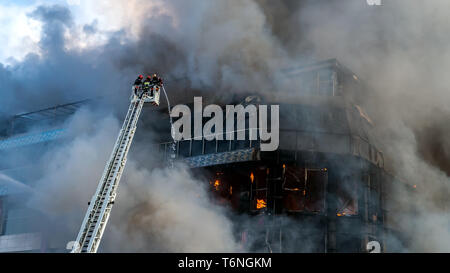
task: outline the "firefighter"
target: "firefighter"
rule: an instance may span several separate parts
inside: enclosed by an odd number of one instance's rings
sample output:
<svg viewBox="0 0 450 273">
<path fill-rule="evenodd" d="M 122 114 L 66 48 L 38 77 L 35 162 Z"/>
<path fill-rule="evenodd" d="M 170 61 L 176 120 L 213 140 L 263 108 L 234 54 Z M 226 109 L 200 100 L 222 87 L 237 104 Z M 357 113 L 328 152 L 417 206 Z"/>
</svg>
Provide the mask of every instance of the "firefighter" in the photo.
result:
<svg viewBox="0 0 450 273">
<path fill-rule="evenodd" d="M 152 95 L 153 93 L 153 88 L 157 91 L 159 91 L 159 89 L 162 85 L 162 79 L 159 77 L 158 77 L 156 73 L 154 75 L 153 73 L 152 80 Z"/>
<path fill-rule="evenodd" d="M 161 78 L 156 75 L 158 74 L 153 74 L 152 80 L 152 84 L 160 86 L 162 85 L 162 80 Z"/>
<path fill-rule="evenodd" d="M 142 85 L 143 75 L 139 75 L 137 79 L 135 80 L 134 85 L 134 89 L 135 95 L 138 95 L 137 92 Z"/>
<path fill-rule="evenodd" d="M 143 93 L 145 92 L 149 92 L 147 91 L 151 90 L 152 80 L 150 76 L 147 76 L 144 82 L 143 83 Z M 152 94 L 151 95 L 152 97 Z"/>
</svg>

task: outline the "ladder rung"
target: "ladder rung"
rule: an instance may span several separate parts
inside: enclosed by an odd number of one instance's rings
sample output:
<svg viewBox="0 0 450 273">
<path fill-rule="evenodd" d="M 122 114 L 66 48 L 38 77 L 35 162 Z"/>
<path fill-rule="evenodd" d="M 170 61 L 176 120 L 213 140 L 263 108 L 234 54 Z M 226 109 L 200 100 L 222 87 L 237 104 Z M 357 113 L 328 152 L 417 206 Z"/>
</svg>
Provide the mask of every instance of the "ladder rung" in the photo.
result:
<svg viewBox="0 0 450 273">
<path fill-rule="evenodd" d="M 143 99 L 136 102 L 132 102 L 130 106 L 119 136 L 113 151 L 113 159 L 107 162 L 107 176 L 105 180 L 100 181 L 101 190 L 97 197 L 95 205 L 88 215 L 88 221 L 83 230 L 84 241 L 82 243 L 82 248 L 81 252 L 88 252 L 89 244 L 100 239 L 108 215 L 111 211 L 111 205 L 114 203 L 109 201 L 111 195 L 115 194 L 116 187 L 114 182 L 117 182 L 121 170 L 124 166 L 126 153 L 127 153 L 135 132 L 138 117 L 140 114 L 144 103 Z M 95 228 L 98 225 L 102 228 L 94 235 Z M 104 212 L 100 209 L 105 206 L 106 210 Z M 110 191 L 109 196 L 107 193 Z"/>
</svg>

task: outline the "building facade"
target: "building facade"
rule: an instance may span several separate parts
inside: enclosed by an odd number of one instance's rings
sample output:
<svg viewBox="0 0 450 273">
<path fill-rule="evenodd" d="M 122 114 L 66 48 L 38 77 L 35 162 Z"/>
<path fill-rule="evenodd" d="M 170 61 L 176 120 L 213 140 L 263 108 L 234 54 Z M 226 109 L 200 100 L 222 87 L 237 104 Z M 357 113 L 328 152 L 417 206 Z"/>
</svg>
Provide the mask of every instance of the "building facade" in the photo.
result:
<svg viewBox="0 0 450 273">
<path fill-rule="evenodd" d="M 384 155 L 371 131 L 375 125 L 363 108 L 356 103 L 364 90 L 357 76 L 334 59 L 285 71 L 286 81 L 299 88 L 282 92 L 257 92 L 236 100 L 236 104 L 257 104 L 280 105 L 280 145 L 276 151 L 268 152 L 260 151 L 260 141 L 244 140 L 183 140 L 176 143 L 176 160 L 183 162 L 208 183 L 215 203 L 230 207 L 236 214 L 235 234 L 243 250 L 262 252 L 362 252 L 379 251 L 371 247 L 376 244 L 381 252 L 396 252 L 396 247 L 387 240 L 397 232 L 390 223 L 390 209 L 395 207 L 395 200 L 391 200 L 389 193 L 394 187 L 407 190 L 405 186 L 386 170 Z M 88 101 L 83 101 L 14 116 L 3 121 L 0 130 L 0 154 L 3 158 L 14 157 L 10 165 L 8 160 L 2 160 L 0 166 L 0 252 L 33 252 L 66 251 L 64 246 L 54 246 L 45 231 L 33 224 L 35 217 L 46 217 L 26 205 L 26 201 L 33 192 L 33 176 L 23 177 L 27 169 L 27 165 L 21 165 L 20 154 L 27 155 L 27 150 L 44 151 L 68 136 L 63 121 Z M 172 152 L 169 138 L 158 146 L 162 164 L 168 161 Z M 34 126 L 41 130 L 33 131 Z"/>
<path fill-rule="evenodd" d="M 378 148 L 378 141 L 371 132 L 375 125 L 363 108 L 356 103 L 363 86 L 356 75 L 335 60 L 330 60 L 286 71 L 287 79 L 295 82 L 298 90 L 271 93 L 259 92 L 235 103 L 248 104 L 280 105 L 280 145 L 276 151 L 264 152 L 259 149 L 259 141 L 248 140 L 248 130 L 246 141 L 230 140 L 182 140 L 177 143 L 176 158 L 184 162 L 201 176 L 205 176 L 209 182 L 211 190 L 217 198 L 217 203 L 229 206 L 239 213 L 253 216 L 236 230 L 243 249 L 267 252 L 343 252 L 398 251 L 398 243 L 390 244 L 395 232 L 389 223 L 390 217 L 389 209 L 396 200 L 389 199 L 389 192 L 393 187 L 408 188 L 386 171 L 383 152 Z M 159 145 L 161 153 L 166 160 L 171 155 L 170 142 Z"/>
</svg>

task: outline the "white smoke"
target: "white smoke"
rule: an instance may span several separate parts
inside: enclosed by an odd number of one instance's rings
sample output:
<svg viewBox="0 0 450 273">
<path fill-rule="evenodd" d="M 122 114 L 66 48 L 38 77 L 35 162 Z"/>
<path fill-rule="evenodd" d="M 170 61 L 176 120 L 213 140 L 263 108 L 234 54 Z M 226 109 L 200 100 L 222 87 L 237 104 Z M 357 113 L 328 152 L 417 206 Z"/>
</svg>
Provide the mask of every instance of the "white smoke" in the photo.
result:
<svg viewBox="0 0 450 273">
<path fill-rule="evenodd" d="M 175 169 L 153 169 L 151 158 L 157 159 L 157 154 L 148 154 L 146 163 L 142 169 L 135 161 L 131 152 L 121 181 L 116 202 L 100 251 L 124 252 L 227 252 L 236 250 L 236 244 L 231 230 L 233 225 L 225 215 L 226 211 L 210 202 L 204 183 L 194 178 L 186 167 L 180 165 Z M 91 197 L 94 193 L 119 130 L 119 121 L 106 113 L 84 109 L 75 114 L 67 126 L 74 139 L 47 152 L 42 159 L 46 161 L 45 174 L 37 183 L 35 189 L 39 192 L 30 202 L 31 207 L 41 210 L 51 217 L 49 224 L 61 223 L 55 231 L 60 239 L 59 244 L 75 239 Z M 136 142 L 131 150 L 140 150 Z"/>
<path fill-rule="evenodd" d="M 450 113 L 447 70 L 450 66 L 449 43 L 448 33 L 450 29 L 446 22 L 449 15 L 450 2 L 445 0 L 425 1 L 383 1 L 383 6 L 369 6 L 361 1 L 337 1 L 333 3 L 319 3 L 309 6 L 298 13 L 300 23 L 311 25 L 303 37 L 319 58 L 336 58 L 348 66 L 365 81 L 370 89 L 361 90 L 360 100 L 375 122 L 376 133 L 386 157 L 386 166 L 398 176 L 400 180 L 411 186 L 416 185 L 416 189 L 413 193 L 405 190 L 390 194 L 390 198 L 402 205 L 396 209 L 389 212 L 390 219 L 408 238 L 410 245 L 409 251 L 448 252 L 450 237 L 449 215 L 450 207 L 447 196 L 450 192 L 449 137 L 448 117 Z"/>
<path fill-rule="evenodd" d="M 450 132 L 447 118 L 450 114 L 447 73 L 450 67 L 448 18 L 450 2 L 445 0 L 423 1 L 404 0 L 384 1 L 383 6 L 369 6 L 363 1 L 239 1 L 117 1 L 80 1 L 79 9 L 86 11 L 86 35 L 108 37 L 100 46 L 92 48 L 93 43 L 81 50 L 70 51 L 66 41 L 80 42 L 78 21 L 72 22 L 64 9 L 43 7 L 33 14 L 44 22 L 40 48 L 55 48 L 42 56 L 31 56 L 12 67 L 0 67 L 0 84 L 2 111 L 30 110 L 71 100 L 76 96 L 107 95 L 108 99 L 125 104 L 123 90 L 129 90 L 130 76 L 142 71 L 152 72 L 156 69 L 174 77 L 188 77 L 173 97 L 179 99 L 188 91 L 206 90 L 219 97 L 240 90 L 259 90 L 278 84 L 278 70 L 294 63 L 300 64 L 305 56 L 309 59 L 336 58 L 356 72 L 371 88 L 361 96 L 361 103 L 373 119 L 390 167 L 408 184 L 417 186 L 416 195 L 398 191 L 394 197 L 403 205 L 393 218 L 402 231 L 411 237 L 411 251 L 449 251 L 449 184 Z M 113 142 L 119 123 L 113 117 L 97 120 L 83 117 L 81 112 L 71 125 L 77 133 L 84 132 L 67 145 L 48 154 L 47 175 L 40 181 L 55 198 L 41 202 L 61 213 L 67 209 L 83 212 L 98 179 Z M 144 170 L 131 156 L 124 179 L 126 186 L 118 190 L 131 192 L 132 183 L 149 189 L 136 194 L 144 201 L 122 200 L 129 205 L 117 209 L 117 215 L 126 215 L 127 209 L 133 215 L 141 215 L 145 207 L 156 218 L 198 229 L 196 223 L 178 215 L 172 193 L 176 185 L 185 183 L 195 189 L 194 179 L 182 168 L 179 173 Z M 129 227 L 112 219 L 114 226 L 110 233 L 136 236 L 132 240 L 139 251 L 172 251 L 231 250 L 234 246 L 233 240 L 227 236 L 228 228 L 222 228 L 223 235 L 208 239 L 222 246 L 200 245 L 178 245 L 186 234 L 174 227 L 171 231 L 182 234 L 169 236 L 162 220 L 146 231 L 127 233 L 151 222 L 146 217 L 137 217 Z M 212 216 L 216 209 L 203 211 L 206 202 L 184 197 L 187 208 L 198 208 L 202 215 L 210 215 L 211 226 L 226 225 L 220 213 Z M 161 204 L 166 194 L 170 204 L 164 211 L 173 218 L 160 216 L 152 208 Z M 214 232 L 203 227 L 200 231 L 212 236 Z M 145 249 L 142 238 L 147 238 L 149 249 Z M 22 101 L 23 96 L 36 98 L 32 101 Z M 161 196 L 156 198 L 151 191 L 160 191 Z M 83 214 L 78 212 L 78 219 L 73 221 L 77 225 Z M 157 181 L 146 181 L 145 177 L 155 177 Z M 418 207 L 415 213 L 407 213 L 413 207 Z M 186 181 L 179 181 L 180 175 L 186 176 Z M 159 181 L 173 181 L 161 185 Z M 98 19 L 97 25 L 91 18 Z"/>
<path fill-rule="evenodd" d="M 237 245 L 233 236 L 231 222 L 225 215 L 225 209 L 214 205 L 210 200 L 204 187 L 208 184 L 194 178 L 186 167 L 180 165 L 173 169 L 158 169 L 151 171 L 144 169 L 138 169 L 132 161 L 127 167 L 117 202 L 121 206 L 116 206 L 110 232 L 105 235 L 105 245 L 110 251 L 157 252 L 228 252 L 237 250 Z"/>
</svg>

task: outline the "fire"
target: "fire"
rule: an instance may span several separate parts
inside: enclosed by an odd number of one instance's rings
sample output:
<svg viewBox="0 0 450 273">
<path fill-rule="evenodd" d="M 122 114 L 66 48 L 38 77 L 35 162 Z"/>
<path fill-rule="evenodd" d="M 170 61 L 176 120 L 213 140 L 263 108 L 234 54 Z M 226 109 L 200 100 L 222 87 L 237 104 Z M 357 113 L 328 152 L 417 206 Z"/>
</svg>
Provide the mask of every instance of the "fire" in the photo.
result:
<svg viewBox="0 0 450 273">
<path fill-rule="evenodd" d="M 257 209 L 261 209 L 266 207 L 266 202 L 262 199 L 257 199 L 257 203 L 256 207 Z"/>
<path fill-rule="evenodd" d="M 218 179 L 216 181 L 215 179 L 214 186 L 217 192 L 219 190 L 220 182 Z"/>
<path fill-rule="evenodd" d="M 232 187 L 231 185 L 229 191 L 230 195 L 232 195 Z"/>
<path fill-rule="evenodd" d="M 251 183 L 255 182 L 254 181 L 254 176 L 253 172 L 251 172 L 250 177 Z"/>
<path fill-rule="evenodd" d="M 340 213 L 337 213 L 337 216 L 340 216 L 338 217 L 343 216 L 347 214 L 344 212 Z"/>
</svg>

